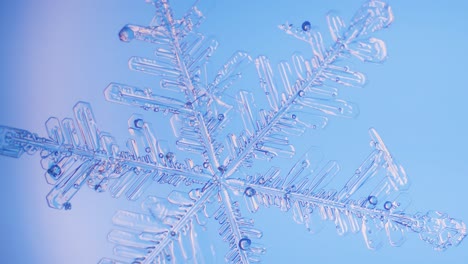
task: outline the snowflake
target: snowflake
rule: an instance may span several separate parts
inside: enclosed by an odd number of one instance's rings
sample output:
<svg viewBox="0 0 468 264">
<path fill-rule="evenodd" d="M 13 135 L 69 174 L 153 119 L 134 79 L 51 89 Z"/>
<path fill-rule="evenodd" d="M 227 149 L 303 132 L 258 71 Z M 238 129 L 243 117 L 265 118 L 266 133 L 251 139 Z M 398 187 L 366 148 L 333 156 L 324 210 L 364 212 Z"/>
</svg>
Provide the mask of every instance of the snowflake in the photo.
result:
<svg viewBox="0 0 468 264">
<path fill-rule="evenodd" d="M 110 232 L 108 240 L 116 244 L 114 252 L 120 260 L 104 258 L 99 263 L 143 263 L 204 262 L 197 236 L 209 220 L 219 224 L 218 233 L 229 249 L 224 258 L 228 263 L 248 263 L 259 262 L 266 249 L 258 243 L 263 234 L 246 215 L 254 213 L 261 207 L 276 207 L 283 211 L 291 211 L 295 222 L 303 224 L 312 234 L 323 220 L 333 222 L 338 234 L 361 232 L 368 248 L 375 249 L 382 245 L 381 239 L 386 237 L 391 245 L 398 246 L 404 242 L 406 232 L 413 232 L 438 250 L 458 245 L 466 235 L 466 224 L 437 211 L 412 214 L 406 214 L 408 180 L 403 168 L 396 163 L 375 129 L 370 129 L 371 153 L 344 184 L 331 188 L 340 165 L 333 161 L 320 163 L 315 147 L 306 152 L 293 165 L 286 168 L 275 160 L 290 159 L 296 155 L 291 139 L 325 127 L 330 116 L 354 117 L 358 111 L 355 105 L 338 98 L 338 90 L 343 87 L 359 87 L 365 83 L 364 75 L 344 64 L 351 56 L 365 62 L 382 62 L 386 57 L 386 47 L 382 40 L 369 36 L 374 32 L 389 26 L 393 19 L 390 7 L 382 1 L 369 1 L 360 8 L 348 25 L 337 14 L 331 13 L 326 17 L 333 44 L 326 48 L 320 33 L 307 20 L 298 27 L 288 23 L 279 26 L 284 32 L 310 45 L 313 54 L 309 60 L 298 54 L 293 55 L 290 62 L 281 62 L 276 71 L 265 56 L 254 58 L 243 52 L 236 52 L 212 77 L 207 63 L 217 48 L 217 42 L 195 31 L 205 17 L 195 4 L 181 19 L 176 19 L 167 0 L 152 0 L 157 12 L 149 26 L 127 25 L 118 34 L 123 42 L 138 40 L 156 45 L 156 58 L 132 57 L 129 62 L 130 69 L 159 77 L 160 84 L 157 89 L 144 89 L 120 83 L 111 83 L 104 92 L 107 100 L 167 116 L 176 144 L 172 145 L 158 136 L 153 128 L 144 115 L 134 114 L 129 120 L 129 129 L 132 136 L 127 143 L 127 150 L 121 150 L 111 135 L 99 130 L 90 105 L 84 102 L 77 103 L 74 108 L 75 118 L 58 119 L 52 116 L 46 123 L 48 139 L 27 131 L 0 125 L 0 154 L 12 157 L 39 152 L 47 181 L 54 186 L 46 198 L 51 208 L 70 210 L 72 198 L 85 184 L 98 192 L 108 191 L 115 197 L 125 196 L 131 200 L 139 199 L 153 182 L 172 186 L 172 191 L 167 197 L 147 196 L 142 203 L 143 212 L 118 211 L 112 220 L 118 228 Z M 259 81 L 252 84 L 252 72 Z"/>
</svg>

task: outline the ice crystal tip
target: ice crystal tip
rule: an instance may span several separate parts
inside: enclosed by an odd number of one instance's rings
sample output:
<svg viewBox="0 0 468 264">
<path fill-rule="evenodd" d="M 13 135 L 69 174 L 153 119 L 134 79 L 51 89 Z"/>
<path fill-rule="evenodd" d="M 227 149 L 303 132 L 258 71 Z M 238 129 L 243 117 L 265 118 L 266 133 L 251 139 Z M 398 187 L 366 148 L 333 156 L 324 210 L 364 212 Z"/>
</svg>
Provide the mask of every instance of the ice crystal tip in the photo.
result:
<svg viewBox="0 0 468 264">
<path fill-rule="evenodd" d="M 451 246 L 456 246 L 467 236 L 467 229 L 465 223 L 459 220 L 450 217 L 446 214 L 438 211 L 430 211 L 423 215 L 422 214 L 416 215 L 416 224 L 412 228 L 419 233 L 420 239 L 432 245 L 435 250 L 443 251 L 444 250 Z"/>
<path fill-rule="evenodd" d="M 306 20 L 298 27 L 288 23 L 279 27 L 284 31 L 309 45 L 313 50 L 308 58 L 298 54 L 274 67 L 266 56 L 252 57 L 244 52 L 236 52 L 211 77 L 206 70 L 210 57 L 216 52 L 217 42 L 196 31 L 204 17 L 196 6 L 191 7 L 180 19 L 176 19 L 167 0 L 148 0 L 156 9 L 156 14 L 149 26 L 125 25 L 119 33 L 121 42 L 142 41 L 155 44 L 156 58 L 132 57 L 129 61 L 129 69 L 155 76 L 161 84 L 153 89 L 118 83 L 109 84 L 104 93 L 108 101 L 134 107 L 166 116 L 175 140 L 173 145 L 156 133 L 161 126 L 150 124 L 148 114 L 133 114 L 128 120 L 130 136 L 125 146 L 119 146 L 111 135 L 100 130 L 91 106 L 81 101 L 73 107 L 74 117 L 61 119 L 52 116 L 46 122 L 47 137 L 42 137 L 27 131 L 0 125 L 0 155 L 18 158 L 24 153 L 33 154 L 39 151 L 46 181 L 53 186 L 47 197 L 48 206 L 58 209 L 71 210 L 71 198 L 85 185 L 97 192 L 107 191 L 113 196 L 136 200 L 149 192 L 146 188 L 154 182 L 171 186 L 174 190 L 165 197 L 147 196 L 142 203 L 141 212 L 119 210 L 113 217 L 115 229 L 109 233 L 108 240 L 115 245 L 114 253 L 119 260 L 103 258 L 100 264 L 143 263 L 202 262 L 197 236 L 210 220 L 216 224 L 219 236 L 229 246 L 224 258 L 229 263 L 257 263 L 266 249 L 257 243 L 264 233 L 254 226 L 254 220 L 244 216 L 246 210 L 253 214 L 261 208 L 273 207 L 292 212 L 294 221 L 313 233 L 318 231 L 321 223 L 327 221 L 334 224 L 339 235 L 361 232 L 367 248 L 378 249 L 386 238 L 391 246 L 401 246 L 408 232 L 418 233 L 420 238 L 440 250 L 459 244 L 466 235 L 466 224 L 438 212 L 411 215 L 405 211 L 411 200 L 405 192 L 409 185 L 406 172 L 395 160 L 375 129 L 370 129 L 371 147 L 370 153 L 341 187 L 336 189 L 329 187 L 340 170 L 339 164 L 332 160 L 319 165 L 315 148 L 309 150 L 287 168 L 279 162 L 296 156 L 296 149 L 290 139 L 324 127 L 335 117 L 354 118 L 358 113 L 357 105 L 339 98 L 339 89 L 365 85 L 365 75 L 341 63 L 351 56 L 365 62 L 383 62 L 387 55 L 385 44 L 382 40 L 369 36 L 374 32 L 387 27 L 393 20 L 391 8 L 383 1 L 367 1 L 348 24 L 336 13 L 326 15 L 331 43 Z M 238 84 L 245 72 L 256 74 L 259 80 L 256 89 L 245 90 Z M 265 169 L 256 162 L 273 159 L 276 165 Z"/>
</svg>

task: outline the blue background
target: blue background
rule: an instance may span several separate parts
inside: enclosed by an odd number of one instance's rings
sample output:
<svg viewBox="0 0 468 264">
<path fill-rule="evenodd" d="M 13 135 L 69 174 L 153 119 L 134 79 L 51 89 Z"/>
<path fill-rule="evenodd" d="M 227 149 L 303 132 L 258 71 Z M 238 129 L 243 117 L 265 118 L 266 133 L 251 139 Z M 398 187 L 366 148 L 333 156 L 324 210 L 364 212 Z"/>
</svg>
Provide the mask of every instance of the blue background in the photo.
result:
<svg viewBox="0 0 468 264">
<path fill-rule="evenodd" d="M 378 130 L 395 158 L 404 166 L 412 183 L 410 193 L 413 200 L 409 212 L 435 209 L 447 212 L 454 217 L 468 221 L 468 195 L 466 190 L 468 171 L 466 108 L 466 69 L 468 38 L 467 1 L 419 1 L 391 1 L 396 20 L 389 29 L 376 35 L 386 41 L 389 57 L 383 65 L 364 65 L 357 63 L 355 68 L 366 73 L 369 82 L 365 88 L 342 93 L 344 97 L 359 104 L 360 114 L 357 119 L 347 120 L 333 119 L 325 130 L 317 134 L 317 140 L 306 138 L 307 144 L 320 146 L 327 158 L 339 160 L 343 168 L 340 178 L 349 176 L 369 151 L 367 129 L 372 126 Z M 150 55 L 151 49 L 139 44 L 129 45 L 118 41 L 117 32 L 127 23 L 146 25 L 152 17 L 153 8 L 142 1 L 120 0 L 82 1 L 25 0 L 0 3 L 1 68 L 0 75 L 0 124 L 27 129 L 45 135 L 44 122 L 51 116 L 66 117 L 72 115 L 72 106 L 81 99 L 91 103 L 102 130 L 112 132 L 121 143 L 127 136 L 126 120 L 135 110 L 105 102 L 102 91 L 112 81 L 143 85 L 150 84 L 152 79 L 127 70 L 127 59 L 133 55 Z M 0 214 L 0 254 L 2 263 L 95 263 L 103 256 L 111 256 L 111 246 L 105 242 L 112 215 L 116 209 L 131 205 L 122 200 L 112 200 L 108 194 L 97 194 L 85 188 L 74 198 L 72 211 L 56 211 L 47 207 L 45 197 L 50 187 L 45 183 L 38 156 L 25 156 L 18 160 L 1 157 Z M 247 50 L 253 57 L 265 53 L 274 63 L 287 58 L 297 49 L 307 55 L 307 47 L 278 30 L 277 25 L 287 21 L 298 24 L 305 20 L 318 25 L 326 32 L 325 15 L 329 9 L 340 10 L 347 22 L 362 1 L 255 1 L 240 0 L 209 5 L 206 22 L 201 29 L 203 33 L 215 35 L 221 44 L 212 63 L 220 63 L 236 50 Z M 434 251 L 413 234 L 401 248 L 393 248 L 388 245 L 377 251 L 367 250 L 360 234 L 339 237 L 330 225 L 317 235 L 308 235 L 303 226 L 294 223 L 289 214 L 263 209 L 255 215 L 256 226 L 264 231 L 263 243 L 270 249 L 263 258 L 265 263 L 344 263 L 468 263 L 468 246 L 466 242 L 443 253 Z"/>
</svg>

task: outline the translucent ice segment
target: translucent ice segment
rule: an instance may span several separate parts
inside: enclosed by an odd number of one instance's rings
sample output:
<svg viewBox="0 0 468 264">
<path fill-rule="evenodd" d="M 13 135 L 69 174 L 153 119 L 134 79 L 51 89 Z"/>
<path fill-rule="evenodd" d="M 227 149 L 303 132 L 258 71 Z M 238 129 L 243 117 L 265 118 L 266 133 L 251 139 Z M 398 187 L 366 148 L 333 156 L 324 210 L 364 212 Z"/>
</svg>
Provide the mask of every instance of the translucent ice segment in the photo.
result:
<svg viewBox="0 0 468 264">
<path fill-rule="evenodd" d="M 78 125 L 79 130 L 81 133 L 81 137 L 83 138 L 86 145 L 90 150 L 100 150 L 100 133 L 97 127 L 97 124 L 95 119 L 94 114 L 89 103 L 83 102 L 78 102 L 74 107 L 75 119 Z"/>
<path fill-rule="evenodd" d="M 292 205 L 293 219 L 296 223 L 300 224 L 304 224 L 304 219 L 306 218 L 305 213 L 305 212 L 307 209 L 308 208 L 304 208 L 298 201 L 294 201 Z"/>
<path fill-rule="evenodd" d="M 310 181 L 306 189 L 308 189 L 310 194 L 311 193 L 324 187 L 333 179 L 335 175 L 339 172 L 340 168 L 337 162 L 335 161 L 330 161 L 316 174 L 312 176 Z"/>
<path fill-rule="evenodd" d="M 165 231 L 158 233 L 140 232 L 138 236 L 138 238 L 144 241 L 147 241 L 156 242 L 164 238 L 166 234 L 166 231 Z"/>
<path fill-rule="evenodd" d="M 150 124 L 144 121 L 143 116 L 135 114 L 130 117 L 128 121 L 129 129 L 130 134 L 134 136 L 134 138 L 137 142 L 138 149 L 138 153 L 137 153 L 139 157 L 148 156 L 152 162 L 157 163 L 157 155 L 158 153 L 156 148 L 157 140 L 151 128 Z"/>
<path fill-rule="evenodd" d="M 245 130 L 249 136 L 253 136 L 256 132 L 258 129 L 257 124 L 254 117 L 255 116 L 252 110 L 252 106 L 250 105 L 254 102 L 253 95 L 250 93 L 245 91 L 241 91 L 238 96 L 238 106 L 241 113 L 242 118 Z"/>
<path fill-rule="evenodd" d="M 335 42 L 343 39 L 344 34 L 347 27 L 343 19 L 335 12 L 332 11 L 328 13 L 326 17 L 329 30 L 332 38 Z"/>
<path fill-rule="evenodd" d="M 362 225 L 361 230 L 367 247 L 370 249 L 376 250 L 380 248 L 383 244 L 382 240 L 383 236 L 383 231 L 384 229 L 383 224 L 380 219 L 374 218 L 367 216 L 363 216 L 362 219 Z"/>
<path fill-rule="evenodd" d="M 137 179 L 136 179 L 126 192 L 126 196 L 129 200 L 134 201 L 141 197 L 141 196 L 144 192 L 149 186 L 152 182 L 151 179 L 154 175 L 154 173 L 153 172 L 149 172 L 145 173 L 146 172 L 142 172 L 137 175 L 135 175 Z"/>
<path fill-rule="evenodd" d="M 102 149 L 105 153 L 107 155 L 110 157 L 114 157 L 115 158 L 118 154 L 118 147 L 116 143 L 115 138 L 110 135 L 109 133 L 105 132 L 101 132 L 100 145 L 101 143 Z"/>
<path fill-rule="evenodd" d="M 347 45 L 346 44 L 347 52 L 353 55 L 362 61 L 367 62 L 380 63 L 384 61 L 387 57 L 387 51 L 386 47 L 385 42 L 379 39 L 371 37 L 367 39 L 354 41 Z"/>
<path fill-rule="evenodd" d="M 212 39 L 208 39 L 208 40 L 202 42 L 201 45 L 190 52 L 186 54 L 184 54 L 184 66 L 180 66 L 187 69 L 188 71 L 193 72 L 196 67 L 205 62 L 205 60 L 212 56 L 213 52 L 214 53 L 218 46 L 218 42 L 216 40 Z M 194 77 L 193 75 L 191 76 L 183 76 L 186 77 Z M 182 56 L 182 54 L 179 55 Z"/>
<path fill-rule="evenodd" d="M 302 135 L 305 131 L 307 127 L 305 126 L 297 120 L 297 115 L 295 112 L 290 114 L 293 117 L 287 116 L 282 118 L 276 123 L 275 128 L 287 135 L 293 135 L 298 136 Z"/>
<path fill-rule="evenodd" d="M 163 27 L 145 27 L 136 25 L 128 24 L 123 27 L 119 33 L 119 37 L 121 41 L 128 42 L 132 41 L 134 39 L 151 43 L 163 45 L 168 45 L 171 41 L 169 37 L 165 28 Z"/>
<path fill-rule="evenodd" d="M 182 54 L 186 54 L 186 56 L 193 56 L 193 53 L 198 49 L 199 49 L 205 40 L 205 36 L 201 34 L 191 34 L 188 36 L 181 42 L 179 47 Z M 173 55 L 170 57 L 175 58 L 176 58 L 174 52 L 170 51 L 166 53 Z M 156 54 L 158 56 L 160 52 L 158 50 Z M 165 52 L 160 54 L 161 55 L 165 56 Z"/>
<path fill-rule="evenodd" d="M 112 220 L 115 225 L 135 230 L 140 231 L 151 233 L 156 233 L 167 232 L 167 227 L 158 221 L 153 216 L 149 215 L 120 210 L 113 216 Z"/>
<path fill-rule="evenodd" d="M 76 128 L 74 120 L 70 118 L 66 118 L 62 120 L 62 124 L 64 139 L 66 144 L 68 144 L 72 145 L 77 148 L 78 148 L 82 147 L 84 142 L 83 141 L 82 137 L 81 137 L 78 129 Z"/>
<path fill-rule="evenodd" d="M 255 60 L 255 64 L 257 69 L 258 77 L 259 75 L 260 86 L 263 90 L 267 98 L 271 108 L 277 112 L 279 105 L 279 98 L 277 88 L 276 88 L 272 69 L 268 58 L 264 56 L 260 56 Z"/>
<path fill-rule="evenodd" d="M 131 169 L 126 169 L 128 170 L 119 173 L 119 177 L 115 180 L 114 180 L 110 186 L 109 191 L 111 192 L 112 196 L 117 198 L 121 196 L 132 184 L 136 179 L 137 175 L 135 174 L 135 170 Z"/>
<path fill-rule="evenodd" d="M 321 72 L 322 76 L 329 80 L 332 83 L 329 85 L 338 85 L 350 87 L 363 87 L 366 80 L 364 74 L 350 70 L 348 66 L 342 66 L 330 65 Z"/>
<path fill-rule="evenodd" d="M 282 81 L 282 83 L 287 95 L 290 96 L 296 93 L 295 84 L 297 77 L 294 76 L 291 67 L 289 63 L 285 61 L 283 61 L 278 64 L 279 73 Z"/>
<path fill-rule="evenodd" d="M 359 112 L 357 106 L 357 105 L 342 100 L 326 99 L 317 99 L 313 97 L 307 95 L 298 100 L 299 104 L 325 114 L 333 116 L 339 116 L 349 118 L 353 118 L 357 116 Z"/>
<path fill-rule="evenodd" d="M 227 89 L 237 80 L 241 77 L 241 72 L 246 66 L 252 62 L 252 58 L 246 53 L 240 51 L 233 54 L 228 60 L 218 71 L 212 83 L 208 87 L 208 91 L 213 93 L 217 95 L 220 95 Z"/>
<path fill-rule="evenodd" d="M 182 73 L 177 65 L 171 65 L 161 61 L 140 57 L 131 57 L 129 61 L 129 68 L 132 70 L 139 71 L 147 74 L 165 77 L 169 77 L 175 79 L 182 75 Z"/>
<path fill-rule="evenodd" d="M 385 223 L 385 229 L 389 243 L 393 246 L 400 246 L 404 243 L 406 239 L 405 234 L 406 227 L 401 225 L 400 223 L 390 220 Z"/>
<path fill-rule="evenodd" d="M 167 199 L 170 203 L 179 205 L 185 207 L 190 207 L 194 205 L 194 200 L 189 197 L 187 193 L 179 191 L 172 191 L 167 197 Z"/>
<path fill-rule="evenodd" d="M 256 193 L 255 189 L 251 187 L 247 187 L 244 192 L 244 200 L 247 206 L 247 209 L 252 213 L 258 211 L 259 207 L 259 200 L 258 202 L 259 197 L 256 194 Z"/>
<path fill-rule="evenodd" d="M 205 149 L 205 147 L 204 146 L 200 144 L 200 142 L 184 138 L 182 138 L 178 140 L 177 139 L 176 143 L 179 149 L 192 152 L 199 153 L 204 151 Z"/>
<path fill-rule="evenodd" d="M 387 170 L 390 181 L 391 179 L 392 188 L 395 190 L 403 190 L 407 188 L 409 184 L 407 176 L 405 171 L 403 167 L 395 162 L 392 157 L 392 156 L 385 145 L 380 136 L 374 128 L 368 129 L 372 140 L 371 143 L 376 149 L 383 151 L 383 157 L 386 163 Z"/>
<path fill-rule="evenodd" d="M 295 152 L 294 151 L 294 147 L 289 144 L 279 143 L 271 141 L 270 142 L 266 142 L 260 147 L 256 148 L 256 151 L 260 152 L 269 157 L 279 156 L 280 157 L 289 157 L 289 158 L 293 156 Z"/>
<path fill-rule="evenodd" d="M 307 89 L 307 93 L 311 93 L 313 97 L 320 99 L 326 99 L 335 98 L 338 94 L 338 89 L 334 87 L 325 85 L 321 85 L 319 86 L 309 86 Z"/>
<path fill-rule="evenodd" d="M 361 227 L 360 222 L 360 218 L 351 211 L 349 210 L 348 209 L 345 213 L 350 231 L 354 233 L 360 231 Z"/>
<path fill-rule="evenodd" d="M 199 247 L 196 238 L 197 234 L 193 225 L 193 221 L 190 221 L 183 229 L 176 240 L 178 246 L 179 247 L 174 249 L 180 251 L 175 254 L 177 255 L 181 255 L 183 259 L 183 260 L 187 261 L 190 260 L 194 260 L 195 257 L 196 259 L 196 250 L 200 248 Z"/>
<path fill-rule="evenodd" d="M 334 209 L 335 217 L 335 223 L 336 231 L 339 235 L 343 235 L 347 233 L 349 228 L 348 226 L 347 217 L 345 214 L 345 210 L 341 210 L 341 209 L 336 208 Z"/>
<path fill-rule="evenodd" d="M 271 186 L 276 186 L 278 181 L 282 180 L 281 179 L 280 175 L 281 171 L 279 168 L 275 167 L 270 167 L 267 172 L 253 182 L 260 185 Z"/>
<path fill-rule="evenodd" d="M 176 203 L 173 203 L 164 198 L 153 196 L 148 196 L 142 204 L 142 208 L 146 211 L 149 211 L 154 218 L 159 220 L 168 225 L 173 226 L 177 220 L 181 217 L 185 215 L 187 208 Z"/>
<path fill-rule="evenodd" d="M 104 258 L 100 260 L 98 264 L 125 264 L 127 263 L 123 262 L 107 258 Z"/>
<path fill-rule="evenodd" d="M 65 205 L 69 202 L 81 187 L 83 183 L 88 178 L 90 171 L 94 165 L 91 161 L 86 161 L 81 164 L 75 169 L 70 171 L 65 172 L 65 175 L 61 177 L 61 179 L 48 194 L 46 198 L 49 206 L 56 209 L 63 209 Z"/>
<path fill-rule="evenodd" d="M 115 83 L 111 83 L 104 91 L 107 100 L 112 102 L 139 107 L 151 109 L 156 112 L 166 112 L 178 114 L 180 113 L 184 114 L 188 114 L 192 112 L 192 110 L 185 107 L 185 103 L 177 99 L 160 95 L 155 95 L 149 90 L 144 90 L 140 88 L 123 84 Z"/>
<path fill-rule="evenodd" d="M 286 34 L 291 35 L 296 38 L 302 41 L 309 43 L 309 36 L 307 33 L 309 32 L 306 32 L 297 27 L 294 27 L 294 25 L 289 23 L 285 23 L 287 24 L 282 24 L 278 26 L 279 29 L 284 31 Z"/>
<path fill-rule="evenodd" d="M 148 241 L 141 240 L 139 236 L 139 233 L 134 232 L 130 232 L 119 230 L 112 230 L 108 235 L 108 241 L 119 245 L 132 247 L 139 248 L 146 248 L 153 245 L 154 244 Z"/>
<path fill-rule="evenodd" d="M 113 251 L 115 255 L 130 259 L 138 259 L 142 256 L 144 256 L 147 254 L 151 252 L 151 250 L 149 249 L 138 248 L 132 247 L 123 246 L 117 245 L 119 246 L 115 246 Z"/>
<path fill-rule="evenodd" d="M 298 79 L 303 80 L 307 79 L 310 75 L 312 71 L 312 67 L 309 61 L 305 60 L 303 56 L 297 53 L 292 56 L 292 60 L 294 69 L 294 71 L 297 77 L 292 80 L 294 80 Z M 299 91 L 297 89 L 293 89 L 296 91 L 293 91 L 294 93 Z"/>
<path fill-rule="evenodd" d="M 378 150 L 374 150 L 366 159 L 361 165 L 358 169 L 357 168 L 354 175 L 353 175 L 339 192 L 337 196 L 340 201 L 344 201 L 350 197 L 363 185 L 371 178 L 376 174 L 376 172 L 380 167 L 379 161 L 382 155 L 382 152 Z"/>
<path fill-rule="evenodd" d="M 251 224 L 244 224 L 246 225 L 240 224 L 241 226 L 240 230 L 241 229 L 243 233 L 243 234 L 249 237 L 256 238 L 261 238 L 263 235 L 263 233 L 258 229 L 251 227 Z M 242 219 L 239 219 L 239 223 L 242 223 Z"/>
<path fill-rule="evenodd" d="M 291 188 L 291 186 L 295 183 L 296 183 L 299 178 L 302 178 L 307 175 L 311 172 L 311 165 L 317 161 L 309 160 L 312 158 L 314 158 L 311 151 L 309 151 L 294 164 L 284 178 L 284 181 L 281 187 L 284 188 Z"/>
<path fill-rule="evenodd" d="M 14 140 L 17 135 L 25 134 L 29 134 L 31 133 L 25 130 L 21 130 L 4 126 L 0 126 L 0 155 L 18 158 L 24 153 L 24 151 L 23 146 L 18 143 L 14 141 Z"/>
<path fill-rule="evenodd" d="M 75 170 L 77 165 L 82 161 L 76 159 L 73 157 L 64 156 L 66 157 L 61 157 L 58 161 L 56 160 L 51 161 L 47 162 L 49 163 L 45 169 L 46 169 L 45 175 L 46 181 L 50 184 L 54 184 L 59 180 L 65 175 L 68 175 L 70 170 Z"/>
<path fill-rule="evenodd" d="M 305 214 L 304 215 L 305 225 L 307 229 L 307 231 L 311 233 L 311 234 L 315 234 L 322 230 L 325 225 L 324 226 L 324 221 L 322 221 L 320 214 L 320 210 L 318 206 L 316 205 L 309 205 Z"/>
<path fill-rule="evenodd" d="M 324 61 L 326 52 L 325 46 L 324 45 L 322 36 L 320 32 L 314 30 L 310 32 L 310 40 L 309 45 L 310 43 L 315 58 L 320 62 Z"/>
<path fill-rule="evenodd" d="M 50 117 L 45 123 L 48 135 L 51 140 L 60 145 L 64 143 L 64 138 L 61 127 L 60 122 L 56 117 Z"/>
</svg>

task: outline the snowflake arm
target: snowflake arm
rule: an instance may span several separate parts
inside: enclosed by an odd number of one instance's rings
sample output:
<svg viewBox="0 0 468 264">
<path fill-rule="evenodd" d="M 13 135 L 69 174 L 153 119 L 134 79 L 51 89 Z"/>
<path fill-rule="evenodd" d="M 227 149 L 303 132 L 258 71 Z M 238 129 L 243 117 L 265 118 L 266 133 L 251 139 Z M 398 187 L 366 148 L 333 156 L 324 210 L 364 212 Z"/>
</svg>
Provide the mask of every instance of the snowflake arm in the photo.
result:
<svg viewBox="0 0 468 264">
<path fill-rule="evenodd" d="M 400 246 L 405 240 L 405 233 L 409 231 L 419 234 L 420 239 L 427 242 L 437 250 L 443 250 L 450 246 L 456 246 L 463 240 L 467 233 L 466 225 L 462 221 L 454 219 L 443 213 L 435 211 L 430 211 L 425 214 L 418 213 L 411 215 L 404 212 L 408 202 L 406 193 L 401 192 L 407 188 L 408 181 L 405 172 L 394 160 L 380 137 L 375 130 L 371 128 L 370 132 L 373 151 L 339 191 L 334 190 L 326 187 L 337 173 L 339 168 L 336 162 L 330 162 L 315 174 L 310 173 L 311 160 L 306 154 L 285 176 L 281 176 L 280 169 L 272 167 L 267 173 L 257 177 L 250 177 L 246 180 L 240 179 L 228 179 L 229 187 L 239 194 L 243 195 L 248 209 L 252 212 L 256 212 L 262 205 L 266 207 L 275 206 L 284 211 L 292 211 L 294 220 L 298 223 L 303 224 L 310 230 L 318 216 L 323 220 L 333 221 L 338 234 L 342 235 L 349 232 L 357 232 L 361 231 L 368 248 L 376 249 L 382 246 L 382 238 L 386 236 L 392 246 Z"/>
<path fill-rule="evenodd" d="M 42 167 L 46 170 L 45 177 L 48 183 L 55 186 L 46 197 L 50 207 L 58 209 L 70 209 L 70 201 L 80 189 L 85 184 L 99 192 L 109 189 L 114 197 L 118 197 L 125 193 L 128 199 L 136 200 L 152 180 L 162 183 L 177 185 L 184 181 L 186 185 L 195 184 L 203 184 L 212 177 L 202 172 L 201 166 L 195 166 L 189 159 L 182 163 L 177 162 L 170 152 L 162 150 L 146 122 L 136 116 L 129 119 L 130 130 L 134 137 L 128 141 L 128 151 L 120 151 L 112 136 L 107 133 L 99 131 L 92 109 L 88 103 L 80 102 L 74 106 L 75 119 L 66 118 L 61 121 L 54 117 L 50 118 L 46 123 L 48 138 L 40 137 L 28 131 L 2 126 L 0 128 L 0 154 L 17 157 L 24 153 L 33 154 L 40 151 Z"/>
<path fill-rule="evenodd" d="M 200 257 L 195 249 L 198 247 L 196 239 L 196 232 L 194 228 L 195 223 L 202 225 L 207 224 L 202 219 L 206 217 L 206 207 L 209 202 L 215 189 L 211 183 L 202 189 L 194 189 L 188 194 L 181 192 L 173 191 L 167 198 L 162 198 L 150 196 L 142 203 L 143 210 L 148 213 L 137 213 L 126 211 L 120 211 L 116 213 L 113 220 L 114 224 L 126 230 L 130 229 L 132 231 L 114 230 L 109 233 L 109 241 L 115 243 L 114 253 L 119 256 L 129 260 L 133 263 L 172 263 L 178 255 L 185 260 Z M 106 258 L 100 261 L 104 263 L 111 260 Z M 118 263 L 115 259 L 109 263 Z M 143 250 L 135 250 L 135 248 L 143 248 Z M 180 254 L 174 254 L 177 249 Z M 126 254 L 131 251 L 135 254 Z"/>
<path fill-rule="evenodd" d="M 224 177 L 229 178 L 245 160 L 251 157 L 256 150 L 274 157 L 280 152 L 290 147 L 286 140 L 278 141 L 278 137 L 267 138 L 275 131 L 280 138 L 285 138 L 282 134 L 290 127 L 295 127 L 299 121 L 294 111 L 304 108 L 319 116 L 323 119 L 313 118 L 312 123 L 304 122 L 298 126 L 304 125 L 309 128 L 323 127 L 326 123 L 326 116 L 337 116 L 352 117 L 357 114 L 356 107 L 349 103 L 333 98 L 337 95 L 333 87 L 360 86 L 364 84 L 365 78 L 361 73 L 352 71 L 346 66 L 339 66 L 335 63 L 342 57 L 351 54 L 361 59 L 367 54 L 365 61 L 381 61 L 385 59 L 386 55 L 384 42 L 374 38 L 364 39 L 366 35 L 389 25 L 393 19 L 390 6 L 378 1 L 370 1 L 363 6 L 347 28 L 340 17 L 332 15 L 328 16 L 329 27 L 334 43 L 327 51 L 324 46 L 321 34 L 311 30 L 310 23 L 303 24 L 301 29 L 293 29 L 292 25 L 283 25 L 279 27 L 285 32 L 307 42 L 312 48 L 314 56 L 309 62 L 299 55 L 293 56 L 293 68 L 287 62 L 279 65 L 281 79 L 285 89 L 283 93 L 278 90 L 274 81 L 272 68 L 267 58 L 263 57 L 256 58 L 255 63 L 260 80 L 260 85 L 264 91 L 270 106 L 270 111 L 260 111 L 258 120 L 245 93 L 239 96 L 239 107 L 243 113 L 245 127 L 243 134 L 247 136 L 239 143 L 235 143 L 236 148 L 225 166 L 229 169 Z M 281 145 L 272 151 L 265 150 L 265 145 Z M 333 96 L 330 98 L 322 98 L 327 94 Z M 293 150 L 289 149 L 288 153 L 293 154 Z"/>
</svg>

